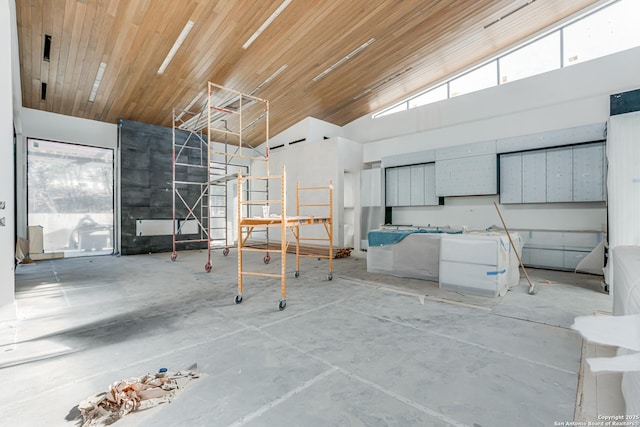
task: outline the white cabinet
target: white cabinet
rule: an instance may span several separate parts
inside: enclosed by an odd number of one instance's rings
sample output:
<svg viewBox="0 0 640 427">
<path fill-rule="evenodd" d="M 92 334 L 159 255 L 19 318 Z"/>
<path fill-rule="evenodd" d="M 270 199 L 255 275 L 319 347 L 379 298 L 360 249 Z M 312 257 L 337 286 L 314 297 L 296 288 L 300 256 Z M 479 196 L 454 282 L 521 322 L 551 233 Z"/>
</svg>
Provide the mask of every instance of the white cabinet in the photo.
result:
<svg viewBox="0 0 640 427">
<path fill-rule="evenodd" d="M 541 203 L 546 202 L 546 154 L 543 149 L 542 151 L 522 152 L 522 199 L 523 203 Z"/>
<path fill-rule="evenodd" d="M 410 167 L 397 167 L 398 173 L 398 186 L 397 190 L 398 196 L 397 204 L 400 206 L 407 206 L 411 205 L 411 171 Z"/>
<path fill-rule="evenodd" d="M 504 154 L 500 154 L 500 203 L 539 203 L 605 201 L 605 167 L 604 144 L 599 142 L 574 146 Z"/>
<path fill-rule="evenodd" d="M 522 154 L 520 153 L 504 154 L 500 156 L 500 203 L 522 203 Z"/>
<path fill-rule="evenodd" d="M 415 206 L 421 206 L 425 204 L 425 165 L 415 165 L 410 167 L 410 180 L 411 184 L 410 195 L 410 205 Z"/>
<path fill-rule="evenodd" d="M 424 205 L 439 205 L 439 198 L 436 194 L 435 173 L 435 163 L 424 164 L 424 175 L 425 181 L 424 185 L 425 193 L 425 198 Z"/>
<path fill-rule="evenodd" d="M 573 181 L 574 185 L 573 192 L 573 201 L 600 201 L 605 200 L 605 163 L 604 146 L 601 142 L 594 144 L 588 144 L 574 147 L 573 152 Z"/>
<path fill-rule="evenodd" d="M 496 154 L 487 154 L 470 157 L 436 160 L 436 194 L 439 196 L 459 196 L 482 195 L 497 194 L 497 158 Z"/>
<path fill-rule="evenodd" d="M 382 206 L 381 199 L 381 174 L 380 176 L 381 168 L 362 170 L 360 173 L 360 201 L 362 207 L 378 207 Z"/>
<path fill-rule="evenodd" d="M 522 252 L 522 260 L 525 265 L 534 267 L 574 271 L 580 261 L 588 254 L 604 239 L 605 233 L 600 231 L 567 231 L 545 230 L 530 230 L 516 229 L 524 239 L 524 246 Z"/>
<path fill-rule="evenodd" d="M 546 149 L 546 202 L 572 202 L 573 170 L 572 147 L 561 147 L 563 148 Z"/>
<path fill-rule="evenodd" d="M 439 201 L 435 189 L 435 165 L 433 163 L 387 168 L 385 168 L 385 183 L 386 207 L 413 206 L 438 205 Z"/>
</svg>

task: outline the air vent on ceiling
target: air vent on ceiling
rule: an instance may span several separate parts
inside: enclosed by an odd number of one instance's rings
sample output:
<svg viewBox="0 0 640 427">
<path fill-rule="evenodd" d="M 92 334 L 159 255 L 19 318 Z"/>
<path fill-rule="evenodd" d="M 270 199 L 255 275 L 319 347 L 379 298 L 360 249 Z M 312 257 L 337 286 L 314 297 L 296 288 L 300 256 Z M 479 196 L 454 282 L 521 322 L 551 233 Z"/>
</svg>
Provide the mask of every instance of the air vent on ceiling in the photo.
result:
<svg viewBox="0 0 640 427">
<path fill-rule="evenodd" d="M 288 145 L 293 145 L 298 143 L 303 142 L 307 139 L 306 138 L 302 138 L 302 139 L 295 140 L 288 143 Z"/>
<path fill-rule="evenodd" d="M 48 83 L 42 82 L 41 85 L 41 100 L 46 100 L 47 84 Z"/>
<path fill-rule="evenodd" d="M 49 35 L 45 35 L 44 37 L 44 41 L 43 60 L 49 63 L 50 59 L 51 43 L 52 37 Z"/>
<path fill-rule="evenodd" d="M 284 147 L 284 144 L 279 144 L 281 145 L 277 145 L 275 146 L 269 147 L 270 152 L 271 151 Z"/>
</svg>

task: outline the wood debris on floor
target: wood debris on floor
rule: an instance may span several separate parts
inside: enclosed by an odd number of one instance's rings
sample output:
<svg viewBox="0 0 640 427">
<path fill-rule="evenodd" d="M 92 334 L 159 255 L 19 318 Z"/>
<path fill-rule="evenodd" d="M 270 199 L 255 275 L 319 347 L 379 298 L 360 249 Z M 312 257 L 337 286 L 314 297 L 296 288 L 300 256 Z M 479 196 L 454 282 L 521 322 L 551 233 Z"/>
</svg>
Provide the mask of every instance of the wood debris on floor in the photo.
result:
<svg viewBox="0 0 640 427">
<path fill-rule="evenodd" d="M 305 244 L 300 246 L 300 255 L 309 256 L 328 257 L 329 253 L 329 248 L 326 246 Z M 344 247 L 333 247 L 333 258 L 336 259 L 345 258 L 350 256 L 352 248 Z M 268 243 L 268 249 L 276 251 L 280 251 L 280 243 Z M 263 249 L 267 249 L 267 243 L 253 243 L 248 245 L 255 248 Z M 290 244 L 287 249 L 288 253 L 296 254 L 296 249 L 295 244 Z"/>
<path fill-rule="evenodd" d="M 187 370 L 172 372 L 162 369 L 157 374 L 147 374 L 140 377 L 135 377 L 117 381 L 110 386 L 108 391 L 89 397 L 78 405 L 83 422 L 82 427 L 92 427 L 103 426 L 112 424 L 124 416 L 134 411 L 148 409 L 163 403 L 167 403 L 192 380 L 199 377 L 194 365 Z"/>
</svg>

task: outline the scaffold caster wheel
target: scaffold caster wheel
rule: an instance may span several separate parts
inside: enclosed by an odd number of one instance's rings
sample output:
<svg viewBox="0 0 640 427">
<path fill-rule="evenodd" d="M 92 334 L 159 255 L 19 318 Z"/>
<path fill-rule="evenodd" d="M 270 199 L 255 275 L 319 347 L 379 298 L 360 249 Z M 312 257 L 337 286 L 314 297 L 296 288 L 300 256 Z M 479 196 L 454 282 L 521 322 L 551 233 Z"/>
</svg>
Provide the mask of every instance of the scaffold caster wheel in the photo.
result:
<svg viewBox="0 0 640 427">
<path fill-rule="evenodd" d="M 211 272 L 212 268 L 212 264 L 209 262 L 207 262 L 206 266 L 205 264 L 205 269 L 207 273 Z"/>
<path fill-rule="evenodd" d="M 264 259 L 263 260 L 264 264 L 269 264 L 269 263 L 271 259 L 272 258 L 268 255 L 265 255 Z"/>
<path fill-rule="evenodd" d="M 236 295 L 235 300 L 235 304 L 239 304 L 241 303 L 243 299 L 242 295 Z"/>
<path fill-rule="evenodd" d="M 229 248 L 224 248 L 222 254 L 223 252 L 223 256 L 227 256 L 228 255 L 230 251 L 229 252 Z"/>
<path fill-rule="evenodd" d="M 286 308 L 286 300 L 280 300 L 279 305 L 279 310 L 282 311 Z"/>
<path fill-rule="evenodd" d="M 299 271 L 295 271 L 294 273 L 294 277 L 297 278 L 301 275 L 300 274 Z"/>
<path fill-rule="evenodd" d="M 177 257 L 177 253 L 175 252 L 174 251 L 171 255 L 171 259 L 174 263 L 176 261 Z"/>
<path fill-rule="evenodd" d="M 329 273 L 327 276 L 327 280 L 330 281 L 332 281 L 333 276 L 332 273 Z"/>
</svg>

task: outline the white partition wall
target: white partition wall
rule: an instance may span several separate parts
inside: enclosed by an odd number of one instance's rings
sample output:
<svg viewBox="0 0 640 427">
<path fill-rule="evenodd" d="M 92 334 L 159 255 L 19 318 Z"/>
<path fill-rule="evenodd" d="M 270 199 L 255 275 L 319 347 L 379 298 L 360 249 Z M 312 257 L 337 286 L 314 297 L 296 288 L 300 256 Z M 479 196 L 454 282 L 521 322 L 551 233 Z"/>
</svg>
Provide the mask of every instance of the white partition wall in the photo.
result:
<svg viewBox="0 0 640 427">
<path fill-rule="evenodd" d="M 12 58 L 12 34 L 13 27 L 10 23 L 16 19 L 12 16 L 15 11 L 15 5 L 12 1 L 0 3 L 0 54 L 5 60 L 0 63 L 0 181 L 3 185 L 0 185 L 0 307 L 12 304 L 14 300 L 14 255 L 15 251 L 14 242 L 14 176 L 13 155 L 14 139 L 13 116 L 12 61 L 5 58 Z"/>
<path fill-rule="evenodd" d="M 607 182 L 608 202 L 608 220 L 609 228 L 608 239 L 610 256 L 612 256 L 612 249 L 619 245 L 640 245 L 640 111 L 626 114 L 612 116 L 609 121 L 607 148 L 608 168 Z M 615 296 L 615 280 L 612 269 L 612 260 L 609 261 L 605 277 Z M 614 315 L 618 308 L 614 296 Z"/>
</svg>

